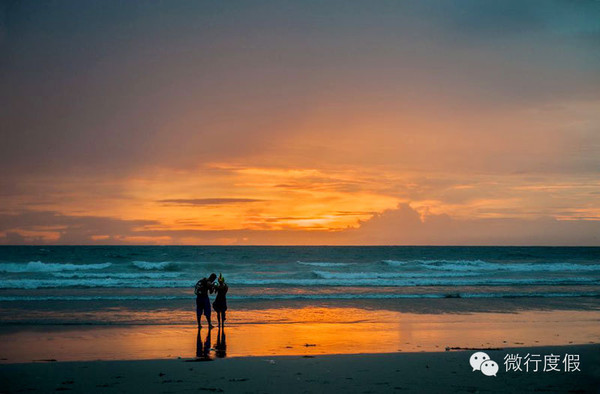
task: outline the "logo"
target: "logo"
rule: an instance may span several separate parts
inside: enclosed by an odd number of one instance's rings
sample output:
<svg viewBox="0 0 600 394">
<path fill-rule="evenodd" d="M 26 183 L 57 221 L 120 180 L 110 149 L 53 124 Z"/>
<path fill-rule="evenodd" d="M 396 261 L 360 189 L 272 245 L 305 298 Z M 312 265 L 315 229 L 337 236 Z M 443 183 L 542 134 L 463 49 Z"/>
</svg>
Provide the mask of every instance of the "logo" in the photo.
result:
<svg viewBox="0 0 600 394">
<path fill-rule="evenodd" d="M 496 376 L 499 369 L 498 364 L 489 357 L 489 355 L 483 352 L 477 352 L 472 354 L 469 361 L 473 371 L 480 370 L 484 375 L 489 376 Z"/>
</svg>

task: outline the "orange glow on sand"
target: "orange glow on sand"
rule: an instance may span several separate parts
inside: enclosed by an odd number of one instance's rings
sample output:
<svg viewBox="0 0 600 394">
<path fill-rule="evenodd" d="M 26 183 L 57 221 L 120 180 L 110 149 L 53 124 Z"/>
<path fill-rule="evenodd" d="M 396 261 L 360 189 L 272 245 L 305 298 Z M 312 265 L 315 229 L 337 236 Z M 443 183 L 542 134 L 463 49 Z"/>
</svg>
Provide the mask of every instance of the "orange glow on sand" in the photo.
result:
<svg viewBox="0 0 600 394">
<path fill-rule="evenodd" d="M 280 318 L 281 322 L 262 324 L 245 324 L 233 323 L 225 328 L 227 357 L 250 356 L 340 354 L 436 351 L 444 351 L 446 347 L 509 347 L 599 343 L 600 335 L 597 329 L 599 311 L 534 311 L 509 314 L 482 313 L 474 314 L 419 314 L 349 308 L 306 308 L 255 311 L 236 311 L 232 313 L 233 321 Z M 218 329 L 210 330 L 203 328 L 199 336 L 196 326 L 142 326 L 72 327 L 42 327 L 14 332 L 7 330 L 1 334 L 4 362 L 25 362 L 44 359 L 71 360 L 90 360 L 184 358 L 194 358 L 198 349 L 208 342 L 213 350 L 216 345 Z"/>
</svg>

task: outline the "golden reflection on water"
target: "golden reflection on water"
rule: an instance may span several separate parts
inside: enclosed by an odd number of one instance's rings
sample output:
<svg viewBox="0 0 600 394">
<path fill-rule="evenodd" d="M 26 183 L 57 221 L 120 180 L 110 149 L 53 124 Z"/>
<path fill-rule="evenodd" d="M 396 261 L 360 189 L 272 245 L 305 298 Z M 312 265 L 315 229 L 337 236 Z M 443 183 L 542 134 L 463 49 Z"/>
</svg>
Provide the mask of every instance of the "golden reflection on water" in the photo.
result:
<svg viewBox="0 0 600 394">
<path fill-rule="evenodd" d="M 600 315 L 599 311 L 531 311 L 516 313 L 438 314 L 420 314 L 352 308 L 322 308 L 308 307 L 295 309 L 275 309 L 231 312 L 233 324 L 227 325 L 224 331 L 205 328 L 198 330 L 196 326 L 145 325 L 131 326 L 106 326 L 32 327 L 12 332 L 4 330 L 0 334 L 3 362 L 22 362 L 45 359 L 69 360 L 183 358 L 210 358 L 248 356 L 339 354 L 429 351 L 442 351 L 447 347 L 506 347 L 600 343 L 600 333 L 597 328 Z M 256 323 L 264 317 L 265 324 L 241 324 L 245 318 Z"/>
</svg>

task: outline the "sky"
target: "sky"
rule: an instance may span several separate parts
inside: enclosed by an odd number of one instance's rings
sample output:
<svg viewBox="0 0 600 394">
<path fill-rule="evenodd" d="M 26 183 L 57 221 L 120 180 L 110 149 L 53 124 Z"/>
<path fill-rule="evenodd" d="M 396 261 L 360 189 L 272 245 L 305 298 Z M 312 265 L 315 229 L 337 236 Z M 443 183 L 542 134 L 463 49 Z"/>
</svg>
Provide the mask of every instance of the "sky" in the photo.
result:
<svg viewBox="0 0 600 394">
<path fill-rule="evenodd" d="M 0 244 L 184 244 L 569 245 L 600 245 L 600 0 L 336 1 L 64 1 L 3 1 L 0 10 Z"/>
</svg>

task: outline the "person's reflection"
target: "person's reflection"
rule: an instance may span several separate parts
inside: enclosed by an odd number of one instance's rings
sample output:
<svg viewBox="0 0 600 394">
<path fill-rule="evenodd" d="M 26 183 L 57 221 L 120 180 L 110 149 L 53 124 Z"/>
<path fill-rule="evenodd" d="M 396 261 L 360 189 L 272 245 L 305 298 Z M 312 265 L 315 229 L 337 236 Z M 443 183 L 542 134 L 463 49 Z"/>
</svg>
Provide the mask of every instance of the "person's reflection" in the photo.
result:
<svg viewBox="0 0 600 394">
<path fill-rule="evenodd" d="M 212 361 L 210 356 L 211 344 L 211 330 L 209 329 L 204 342 L 202 340 L 201 334 L 201 330 L 202 329 L 198 328 L 197 335 L 196 358 L 203 361 Z"/>
<path fill-rule="evenodd" d="M 222 358 L 226 357 L 226 340 L 225 331 L 224 327 L 219 326 L 217 340 L 215 347 L 215 354 L 217 358 Z"/>
</svg>

